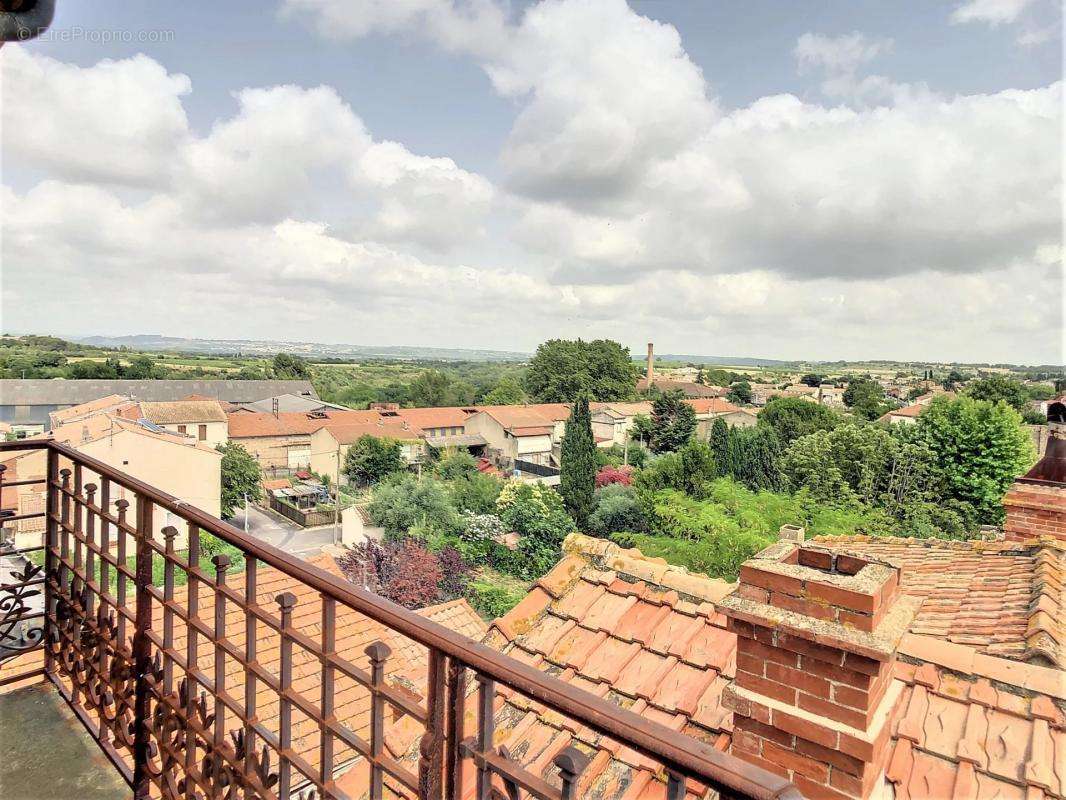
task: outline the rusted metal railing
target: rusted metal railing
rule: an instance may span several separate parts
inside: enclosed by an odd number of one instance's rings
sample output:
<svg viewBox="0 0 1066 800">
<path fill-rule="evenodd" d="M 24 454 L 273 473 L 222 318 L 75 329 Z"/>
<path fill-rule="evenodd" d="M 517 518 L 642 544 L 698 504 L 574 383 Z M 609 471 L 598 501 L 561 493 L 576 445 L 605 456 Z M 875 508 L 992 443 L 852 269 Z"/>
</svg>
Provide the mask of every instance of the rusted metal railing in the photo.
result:
<svg viewBox="0 0 1066 800">
<path fill-rule="evenodd" d="M 525 768 L 492 742 L 499 691 L 515 692 L 661 764 L 670 800 L 685 798 L 688 785 L 717 790 L 723 797 L 798 798 L 790 783 L 456 633 L 256 539 L 202 511 L 68 447 L 48 440 L 0 444 L 0 460 L 36 458 L 45 477 L 3 482 L 2 487 L 46 494 L 44 542 L 5 541 L 4 559 L 18 568 L 0 589 L 1 684 L 43 676 L 53 683 L 138 798 L 327 798 L 400 796 L 430 800 L 474 796 L 481 800 L 501 796 L 562 800 L 576 799 L 587 758 L 572 746 L 555 756 L 552 781 Z M 388 679 L 394 655 L 385 641 L 371 641 L 356 658 L 339 648 L 338 616 L 350 625 L 353 613 L 390 634 L 415 641 L 426 650 L 425 685 L 408 688 Z M 385 745 L 392 725 L 415 729 L 409 754 Z M 342 717 L 339 700 L 360 697 L 356 718 Z M 239 571 L 218 543 L 237 548 L 245 563 Z M 464 730 L 468 699 L 475 709 L 475 730 Z M 3 520 L 8 532 L 29 516 L 16 514 Z M 268 607 L 262 594 L 275 584 L 283 587 Z M 464 786 L 464 763 L 472 766 L 475 786 Z"/>
</svg>

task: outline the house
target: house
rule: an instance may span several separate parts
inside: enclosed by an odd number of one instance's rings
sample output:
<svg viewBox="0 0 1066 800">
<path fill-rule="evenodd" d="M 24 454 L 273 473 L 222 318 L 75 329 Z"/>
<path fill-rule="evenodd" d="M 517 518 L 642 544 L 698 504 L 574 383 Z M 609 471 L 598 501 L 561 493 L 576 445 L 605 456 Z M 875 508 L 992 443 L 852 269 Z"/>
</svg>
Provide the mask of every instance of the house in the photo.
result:
<svg viewBox="0 0 1066 800">
<path fill-rule="evenodd" d="M 637 381 L 636 388 L 637 393 L 646 393 L 651 386 L 663 393 L 680 390 L 686 398 L 708 398 L 723 397 L 729 393 L 728 387 L 715 386 L 702 384 L 690 381 L 670 379 L 655 376 L 650 384 L 646 378 L 642 378 Z"/>
<path fill-rule="evenodd" d="M 651 416 L 652 404 L 649 400 L 641 402 L 617 402 L 593 403 L 590 409 L 593 434 L 597 441 L 607 441 L 609 446 L 613 444 L 624 445 L 630 439 L 634 421 L 637 416 Z"/>
<path fill-rule="evenodd" d="M 818 399 L 821 404 L 833 408 L 841 409 L 845 407 L 844 399 L 845 387 L 840 387 L 830 384 L 823 384 L 818 387 Z"/>
<path fill-rule="evenodd" d="M 920 415 L 931 403 L 936 397 L 955 398 L 955 393 L 941 390 L 924 394 L 915 399 L 911 404 L 890 411 L 878 418 L 878 422 L 909 424 L 916 423 Z"/>
<path fill-rule="evenodd" d="M 310 435 L 310 468 L 317 474 L 327 476 L 334 480 L 344 480 L 341 474 L 349 448 L 363 436 L 392 439 L 400 443 L 402 456 L 407 464 L 416 464 L 424 459 L 425 443 L 416 429 L 401 421 L 386 421 L 350 423 L 331 420 Z"/>
<path fill-rule="evenodd" d="M 240 405 L 273 396 L 291 393 L 317 399 L 317 394 L 308 380 L 112 380 L 22 379 L 0 379 L 0 420 L 11 424 L 47 426 L 51 412 L 114 395 L 133 398 L 139 401 L 173 401 L 195 395 Z"/>
<path fill-rule="evenodd" d="M 523 461 L 542 466 L 553 466 L 554 459 L 553 450 L 557 442 L 557 425 L 563 424 L 551 410 L 542 410 L 542 406 L 487 406 L 465 418 L 464 432 L 479 435 L 485 439 L 487 446 L 506 462 Z"/>
<path fill-rule="evenodd" d="M 753 427 L 757 422 L 757 416 L 754 412 L 737 406 L 722 399 L 691 399 L 686 402 L 696 410 L 697 429 L 696 437 L 705 441 L 709 440 L 713 424 L 716 419 L 723 419 L 729 427 Z"/>
<path fill-rule="evenodd" d="M 228 434 L 230 441 L 237 441 L 255 457 L 262 469 L 274 471 L 280 470 L 287 471 L 309 467 L 311 463 L 311 435 L 332 419 L 342 420 L 349 423 L 373 423 L 381 419 L 377 411 L 341 411 L 285 412 L 276 414 L 260 412 L 233 412 L 228 415 Z"/>
<path fill-rule="evenodd" d="M 197 441 L 213 447 L 226 443 L 228 439 L 228 418 L 218 400 L 185 400 L 177 401 L 143 402 L 137 404 L 141 417 L 169 431 L 179 434 L 194 437 Z"/>
<path fill-rule="evenodd" d="M 232 410 L 239 411 L 277 413 L 301 412 L 305 413 L 328 410 L 352 410 L 345 406 L 324 401 L 309 395 L 290 392 L 234 406 Z"/>
<path fill-rule="evenodd" d="M 752 405 L 760 407 L 765 406 L 768 401 L 774 397 L 789 397 L 807 400 L 814 402 L 819 402 L 818 395 L 818 389 L 801 384 L 794 384 L 781 389 L 777 384 L 751 383 L 752 393 Z"/>
</svg>

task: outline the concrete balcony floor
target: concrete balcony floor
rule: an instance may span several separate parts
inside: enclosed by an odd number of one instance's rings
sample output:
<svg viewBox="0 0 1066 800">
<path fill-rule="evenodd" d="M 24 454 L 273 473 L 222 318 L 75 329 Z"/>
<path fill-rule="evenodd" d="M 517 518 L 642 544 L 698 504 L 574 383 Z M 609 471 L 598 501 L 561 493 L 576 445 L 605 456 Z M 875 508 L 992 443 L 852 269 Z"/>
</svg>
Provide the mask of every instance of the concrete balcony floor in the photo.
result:
<svg viewBox="0 0 1066 800">
<path fill-rule="evenodd" d="M 123 800 L 130 797 L 130 790 L 56 692 L 50 685 L 36 685 L 0 694 L 0 799 L 11 800 Z"/>
</svg>

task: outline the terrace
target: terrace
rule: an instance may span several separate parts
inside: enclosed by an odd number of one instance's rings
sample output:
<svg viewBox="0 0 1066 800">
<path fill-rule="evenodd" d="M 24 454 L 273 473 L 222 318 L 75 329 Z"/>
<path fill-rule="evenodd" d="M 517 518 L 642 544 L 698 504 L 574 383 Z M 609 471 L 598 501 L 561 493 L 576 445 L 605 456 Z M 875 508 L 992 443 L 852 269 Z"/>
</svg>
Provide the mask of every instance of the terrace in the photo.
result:
<svg viewBox="0 0 1066 800">
<path fill-rule="evenodd" d="M 135 798 L 310 798 L 388 797 L 568 800 L 581 796 L 581 773 L 596 754 L 568 745 L 535 773 L 494 742 L 497 708 L 518 696 L 578 729 L 597 733 L 603 750 L 631 749 L 658 766 L 666 797 L 799 798 L 789 781 L 626 709 L 372 594 L 321 567 L 296 559 L 165 493 L 55 442 L 24 441 L 0 444 L 0 460 L 38 458 L 44 478 L 22 465 L 2 489 L 44 493 L 43 509 L 4 518 L 9 530 L 23 528 L 4 556 L 21 565 L 0 587 L 0 686 L 29 684 L 57 699 L 54 725 L 28 714 L 8 714 L 16 727 L 6 735 L 39 742 L 42 755 L 57 749 L 66 709 L 84 726 L 85 733 Z M 79 766 L 73 745 L 57 757 L 80 776 Z M 241 560 L 217 552 L 220 541 L 240 551 Z M 27 696 L 10 694 L 3 700 L 9 710 Z M 396 749 L 396 741 L 417 741 L 414 749 Z"/>
</svg>

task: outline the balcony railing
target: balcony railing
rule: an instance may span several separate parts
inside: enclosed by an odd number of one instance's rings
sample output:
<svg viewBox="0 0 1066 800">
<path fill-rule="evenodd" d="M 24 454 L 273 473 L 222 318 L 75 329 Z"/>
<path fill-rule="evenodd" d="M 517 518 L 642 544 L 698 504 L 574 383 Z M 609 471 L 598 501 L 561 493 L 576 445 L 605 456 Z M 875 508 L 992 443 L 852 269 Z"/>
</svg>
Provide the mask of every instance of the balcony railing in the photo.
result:
<svg viewBox="0 0 1066 800">
<path fill-rule="evenodd" d="M 0 460 L 38 458 L 43 479 L 24 466 L 5 489 L 45 493 L 44 510 L 7 517 L 7 532 L 45 520 L 42 532 L 22 532 L 6 548 L 5 563 L 24 563 L 0 589 L 0 684 L 42 679 L 52 682 L 137 798 L 344 798 L 350 796 L 344 772 L 364 771 L 359 795 L 421 798 L 501 797 L 564 800 L 578 797 L 586 757 L 572 747 L 555 756 L 551 781 L 525 768 L 493 743 L 496 693 L 516 693 L 660 764 L 669 800 L 682 800 L 688 791 L 716 790 L 724 797 L 798 798 L 794 788 L 784 780 L 473 641 L 262 542 L 221 521 L 95 459 L 57 443 L 24 441 L 0 445 Z M 372 641 L 354 658 L 337 641 L 357 617 L 423 648 L 428 663 L 424 686 L 405 687 L 389 679 L 391 652 L 385 641 Z M 413 732 L 410 755 L 397 755 L 385 741 L 401 727 Z M 221 541 L 238 549 L 245 560 L 240 574 L 225 554 L 205 555 Z M 283 584 L 271 607 L 261 601 L 264 590 Z M 468 719 L 467 694 L 477 711 Z"/>
</svg>

